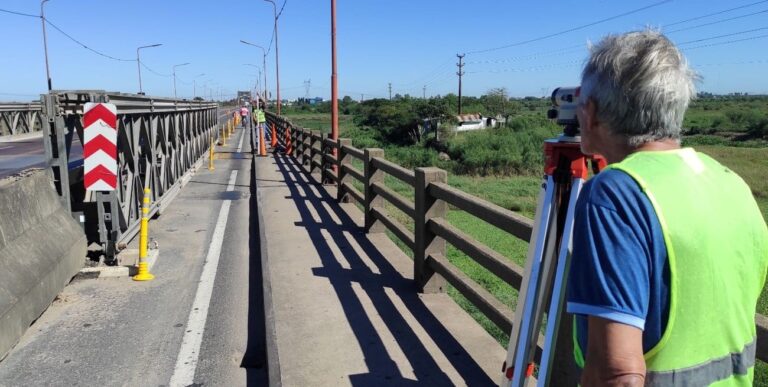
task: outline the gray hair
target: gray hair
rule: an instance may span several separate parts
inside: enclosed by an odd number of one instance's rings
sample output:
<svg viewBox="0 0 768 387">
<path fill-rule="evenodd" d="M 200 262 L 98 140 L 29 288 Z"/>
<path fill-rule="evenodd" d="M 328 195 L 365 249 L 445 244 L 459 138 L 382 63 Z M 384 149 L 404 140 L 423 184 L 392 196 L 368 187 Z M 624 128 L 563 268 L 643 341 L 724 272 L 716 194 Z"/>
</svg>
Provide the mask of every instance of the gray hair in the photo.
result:
<svg viewBox="0 0 768 387">
<path fill-rule="evenodd" d="M 658 31 L 645 30 L 618 35 L 610 35 L 590 48 L 590 56 L 582 74 L 580 103 L 584 104 L 591 98 L 596 105 L 596 113 L 599 120 L 604 122 L 614 134 L 625 137 L 627 145 L 636 147 L 649 142 L 667 139 L 679 139 L 685 111 L 695 92 L 694 82 L 698 77 L 688 66 L 687 61 L 670 40 Z"/>
</svg>

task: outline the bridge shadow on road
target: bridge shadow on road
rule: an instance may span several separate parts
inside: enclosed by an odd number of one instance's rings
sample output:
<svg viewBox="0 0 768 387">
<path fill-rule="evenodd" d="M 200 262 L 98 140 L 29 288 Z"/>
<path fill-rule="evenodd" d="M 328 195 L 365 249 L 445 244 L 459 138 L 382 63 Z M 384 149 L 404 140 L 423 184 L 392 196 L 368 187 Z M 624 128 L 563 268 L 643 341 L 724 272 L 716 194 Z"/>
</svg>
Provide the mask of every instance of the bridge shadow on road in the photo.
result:
<svg viewBox="0 0 768 387">
<path fill-rule="evenodd" d="M 327 278 L 339 300 L 363 355 L 368 374 L 349 375 L 350 384 L 357 386 L 395 385 L 424 385 L 437 386 L 461 384 L 474 385 L 495 385 L 484 370 L 429 309 L 418 293 L 412 279 L 404 277 L 371 241 L 355 221 L 324 188 L 311 181 L 295 162 L 278 153 L 275 157 L 276 164 L 290 191 L 289 199 L 294 201 L 302 220 L 297 225 L 306 230 L 319 254 L 323 265 L 312 269 L 315 276 Z M 412 373 L 404 375 L 393 356 L 392 344 L 382 332 L 389 332 L 412 369 Z M 366 310 L 365 297 L 369 298 L 375 311 Z M 454 369 L 447 372 L 440 366 L 447 363 Z M 335 246 L 340 253 L 334 254 Z M 462 380 L 456 380 L 457 373 Z"/>
</svg>

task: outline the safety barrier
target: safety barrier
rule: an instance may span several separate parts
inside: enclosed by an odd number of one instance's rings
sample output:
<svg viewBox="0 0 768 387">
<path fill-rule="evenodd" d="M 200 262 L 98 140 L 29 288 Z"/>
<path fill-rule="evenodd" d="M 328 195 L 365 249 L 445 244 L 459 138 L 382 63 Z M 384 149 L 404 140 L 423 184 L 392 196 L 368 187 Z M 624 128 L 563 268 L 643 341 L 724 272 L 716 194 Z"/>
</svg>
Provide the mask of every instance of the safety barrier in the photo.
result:
<svg viewBox="0 0 768 387">
<path fill-rule="evenodd" d="M 41 131 L 42 127 L 41 106 L 40 102 L 18 103 L 13 102 L 9 103 L 0 103 L 0 138 L 9 136 L 13 136 Z"/>
<path fill-rule="evenodd" d="M 318 171 L 322 182 L 334 182 L 338 200 L 355 199 L 364 209 L 366 232 L 373 233 L 388 230 L 412 250 L 414 257 L 414 279 L 421 292 L 444 292 L 446 280 L 491 321 L 504 332 L 511 332 L 513 311 L 456 267 L 446 259 L 446 243 L 450 244 L 518 291 L 521 285 L 524 270 L 519 265 L 450 224 L 445 217 L 449 205 L 466 212 L 514 237 L 527 242 L 531 237 L 533 221 L 509 210 L 464 192 L 447 184 L 447 173 L 443 170 L 431 167 L 410 170 L 386 160 L 382 149 L 359 149 L 351 146 L 351 140 L 341 138 L 336 141 L 319 132 L 295 127 L 284 118 L 269 114 L 267 119 L 278 127 L 278 140 L 287 128 L 291 128 L 291 138 L 296 147 L 293 156 L 309 175 Z M 768 362 L 768 318 L 756 313 L 757 345 L 756 358 Z M 559 353 L 555 356 L 571 359 L 572 352 L 571 324 L 564 320 L 558 340 Z M 413 193 L 414 201 L 405 198 L 384 185 L 384 173 L 414 188 Z M 384 200 L 414 220 L 413 231 L 389 215 L 384 206 Z M 553 382 L 553 385 L 573 385 L 577 381 L 575 370 L 569 369 L 556 376 L 563 384 Z M 350 163 L 353 158 L 363 162 L 364 171 L 354 168 Z M 357 190 L 351 182 L 352 177 L 363 185 L 365 193 Z M 544 340 L 540 334 L 538 358 Z"/>
<path fill-rule="evenodd" d="M 178 193 L 205 156 L 212 142 L 217 140 L 221 117 L 216 103 L 156 98 L 148 96 L 85 90 L 55 91 L 43 96 L 44 139 L 47 162 L 51 167 L 58 192 L 71 207 L 72 215 L 83 223 L 89 242 L 101 244 L 108 260 L 113 259 L 115 255 L 139 230 L 143 192 L 146 187 L 151 189 L 149 216 L 160 213 Z M 90 102 L 106 102 L 114 104 L 117 110 L 117 141 L 118 181 L 116 190 L 111 192 L 86 192 L 82 184 L 71 183 L 69 169 L 79 169 L 82 177 L 82 166 L 72 166 L 69 157 L 74 135 L 83 143 L 83 118 L 84 104 Z"/>
<path fill-rule="evenodd" d="M 68 210 L 63 206 L 47 171 L 38 169 L 25 171 L 15 176 L 0 180 L 0 258 L 0 360 L 12 348 L 34 320 L 38 318 L 82 266 L 87 250 L 86 237 L 76 221 L 71 218 Z"/>
</svg>

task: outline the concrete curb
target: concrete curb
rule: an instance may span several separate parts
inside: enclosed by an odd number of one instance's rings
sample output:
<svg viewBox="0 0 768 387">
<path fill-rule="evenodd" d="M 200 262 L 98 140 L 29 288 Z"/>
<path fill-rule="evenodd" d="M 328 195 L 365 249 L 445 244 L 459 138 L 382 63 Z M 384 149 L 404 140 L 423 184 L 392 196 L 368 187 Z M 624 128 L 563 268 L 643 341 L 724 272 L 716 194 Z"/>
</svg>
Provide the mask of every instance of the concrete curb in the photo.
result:
<svg viewBox="0 0 768 387">
<path fill-rule="evenodd" d="M 272 292 L 271 278 L 268 260 L 267 240 L 265 229 L 265 223 L 263 217 L 263 207 L 261 193 L 258 186 L 258 180 L 256 174 L 256 162 L 254 158 L 252 161 L 252 172 L 254 176 L 257 205 L 257 220 L 259 225 L 260 253 L 262 272 L 262 278 L 264 305 L 266 353 L 268 372 L 269 385 L 272 387 L 282 387 L 282 377 L 277 344 L 276 324 L 275 319 Z"/>
<path fill-rule="evenodd" d="M 15 142 L 33 139 L 40 138 L 43 136 L 43 130 L 35 132 L 14 135 L 4 136 L 0 136 L 0 143 L 6 143 Z"/>
<path fill-rule="evenodd" d="M 119 277 L 126 277 L 136 275 L 138 270 L 136 264 L 138 260 L 138 249 L 124 249 L 118 256 L 118 261 L 127 263 L 119 266 L 103 266 L 82 268 L 79 272 L 79 274 L 87 276 L 96 273 L 98 278 Z M 152 249 L 148 250 L 147 259 L 148 267 L 150 271 L 158 259 L 160 250 Z"/>
</svg>

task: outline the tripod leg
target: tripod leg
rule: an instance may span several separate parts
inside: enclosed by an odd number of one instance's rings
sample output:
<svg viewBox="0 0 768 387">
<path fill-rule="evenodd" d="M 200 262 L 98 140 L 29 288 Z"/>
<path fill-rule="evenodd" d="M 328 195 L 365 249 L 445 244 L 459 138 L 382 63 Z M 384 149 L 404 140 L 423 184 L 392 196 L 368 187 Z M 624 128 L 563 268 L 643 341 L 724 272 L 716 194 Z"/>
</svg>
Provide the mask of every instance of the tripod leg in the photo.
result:
<svg viewBox="0 0 768 387">
<path fill-rule="evenodd" d="M 552 219 L 552 207 L 555 185 L 551 176 L 547 176 L 539 196 L 535 221 L 527 255 L 526 266 L 518 297 L 518 302 L 515 312 L 505 365 L 500 385 L 509 386 L 514 374 L 518 375 L 517 384 L 511 384 L 521 386 L 519 376 L 526 371 L 527 363 L 523 354 L 530 343 L 530 328 L 534 316 L 532 314 L 534 305 L 530 305 L 536 298 L 539 278 L 538 274 L 540 265 L 545 251 L 545 244 Z"/>
<path fill-rule="evenodd" d="M 549 309 L 545 335 L 545 343 L 540 364 L 538 379 L 544 386 L 549 385 L 551 378 L 552 363 L 557 341 L 557 336 L 563 311 L 563 306 L 568 272 L 570 264 L 572 245 L 573 227 L 576 202 L 579 194 L 584 182 L 581 178 L 574 178 L 571 187 L 571 189 L 560 247 Z"/>
</svg>

